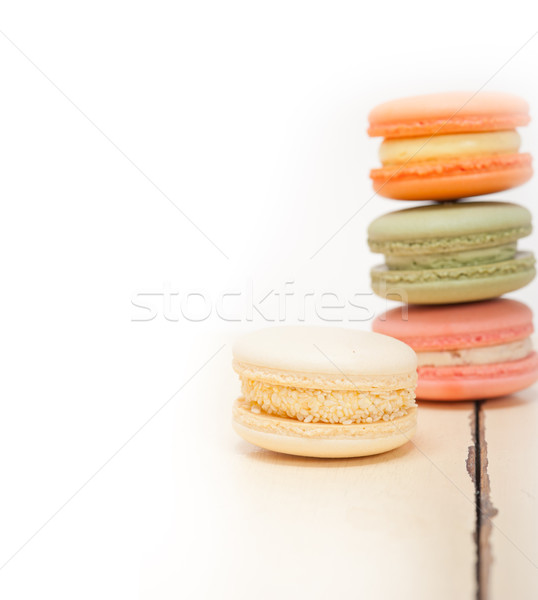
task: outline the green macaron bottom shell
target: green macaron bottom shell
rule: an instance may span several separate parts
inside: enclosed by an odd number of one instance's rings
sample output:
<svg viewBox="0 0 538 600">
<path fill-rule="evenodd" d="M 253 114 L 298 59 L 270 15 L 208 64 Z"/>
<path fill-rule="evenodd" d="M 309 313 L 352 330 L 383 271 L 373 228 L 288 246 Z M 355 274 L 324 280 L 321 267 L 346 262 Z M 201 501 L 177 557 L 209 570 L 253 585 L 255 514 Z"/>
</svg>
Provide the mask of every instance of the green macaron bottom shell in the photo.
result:
<svg viewBox="0 0 538 600">
<path fill-rule="evenodd" d="M 449 304 L 490 299 L 521 288 L 531 282 L 535 276 L 535 259 L 532 252 L 517 252 L 513 259 L 488 264 L 470 265 L 452 268 L 402 270 L 398 269 L 390 269 L 384 264 L 371 269 L 372 289 L 378 296 L 413 304 Z"/>
</svg>

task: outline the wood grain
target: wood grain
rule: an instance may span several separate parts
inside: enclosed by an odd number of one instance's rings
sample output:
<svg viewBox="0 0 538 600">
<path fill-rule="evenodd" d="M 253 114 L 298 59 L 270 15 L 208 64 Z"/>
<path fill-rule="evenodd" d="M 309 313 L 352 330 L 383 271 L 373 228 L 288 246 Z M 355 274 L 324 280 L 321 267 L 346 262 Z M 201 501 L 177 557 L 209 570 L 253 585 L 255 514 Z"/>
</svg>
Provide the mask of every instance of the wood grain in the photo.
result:
<svg viewBox="0 0 538 600">
<path fill-rule="evenodd" d="M 538 597 L 538 403 L 537 395 L 538 386 L 513 396 L 485 402 L 483 406 L 487 446 L 488 468 L 491 491 L 490 496 L 492 504 L 498 512 L 492 521 L 491 536 L 490 540 L 492 555 L 489 590 L 491 599 L 496 600 L 515 597 L 519 600 L 534 599 Z"/>
</svg>

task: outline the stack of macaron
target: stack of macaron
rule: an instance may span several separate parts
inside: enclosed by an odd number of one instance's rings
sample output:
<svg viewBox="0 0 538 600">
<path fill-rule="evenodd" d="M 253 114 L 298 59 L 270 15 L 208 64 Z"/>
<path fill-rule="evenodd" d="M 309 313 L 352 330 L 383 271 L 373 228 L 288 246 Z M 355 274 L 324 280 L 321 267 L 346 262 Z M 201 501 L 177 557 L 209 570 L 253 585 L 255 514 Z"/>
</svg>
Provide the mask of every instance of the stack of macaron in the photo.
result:
<svg viewBox="0 0 538 600">
<path fill-rule="evenodd" d="M 431 200 L 428 204 L 383 215 L 371 224 L 368 231 L 370 250 L 385 255 L 385 264 L 372 269 L 372 287 L 379 296 L 401 300 L 403 305 L 376 318 L 372 332 L 322 327 L 275 327 L 253 332 L 238 340 L 233 347 L 233 366 L 240 378 L 242 395 L 233 406 L 233 427 L 242 438 L 260 447 L 290 454 L 318 457 L 355 457 L 384 452 L 405 444 L 416 431 L 417 413 L 415 399 L 464 400 L 506 395 L 532 384 L 538 377 L 538 356 L 533 350 L 530 338 L 533 331 L 532 311 L 522 303 L 498 297 L 527 285 L 535 277 L 534 254 L 518 247 L 518 240 L 531 234 L 531 214 L 526 208 L 508 202 L 460 201 L 466 197 L 502 191 L 526 182 L 532 176 L 531 155 L 519 152 L 520 138 L 515 128 L 529 123 L 528 106 L 522 99 L 506 94 L 485 93 L 469 94 L 456 93 L 409 98 L 383 104 L 370 112 L 370 136 L 384 136 L 380 154 L 382 167 L 371 171 L 376 193 L 397 200 Z"/>
<path fill-rule="evenodd" d="M 418 399 L 443 400 L 469 400 L 505 395 L 526 387 L 538 379 L 538 356 L 533 350 L 529 337 L 532 332 L 532 314 L 529 308 L 513 300 L 496 300 L 499 296 L 526 286 L 535 277 L 534 254 L 518 247 L 518 240 L 531 234 L 531 214 L 526 208 L 509 202 L 461 201 L 466 197 L 502 191 L 524 183 L 532 176 L 531 156 L 519 152 L 520 140 L 516 127 L 529 123 L 528 105 L 522 99 L 508 94 L 480 92 L 438 94 L 391 101 L 377 107 L 370 114 L 369 135 L 385 137 L 380 150 L 382 167 L 371 171 L 375 192 L 383 196 L 399 200 L 433 201 L 427 204 L 386 214 L 372 222 L 367 232 L 370 250 L 384 255 L 386 263 L 371 270 L 372 287 L 375 293 L 383 297 L 403 301 L 403 306 L 378 317 L 373 324 L 374 331 L 394 336 L 410 345 L 418 355 Z"/>
</svg>

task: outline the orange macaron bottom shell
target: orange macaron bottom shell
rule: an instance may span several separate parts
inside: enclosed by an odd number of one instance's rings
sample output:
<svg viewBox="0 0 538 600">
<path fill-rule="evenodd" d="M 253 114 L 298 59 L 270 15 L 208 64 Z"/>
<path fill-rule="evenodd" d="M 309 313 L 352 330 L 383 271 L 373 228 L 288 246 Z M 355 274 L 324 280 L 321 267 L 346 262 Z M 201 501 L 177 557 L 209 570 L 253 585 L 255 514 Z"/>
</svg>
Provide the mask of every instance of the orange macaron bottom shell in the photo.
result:
<svg viewBox="0 0 538 600">
<path fill-rule="evenodd" d="M 530 386 L 538 380 L 538 354 L 535 352 L 521 360 L 480 365 L 465 365 L 454 367 L 433 367 L 427 366 L 418 368 L 418 382 L 416 394 L 417 400 L 444 401 L 464 401 L 477 400 L 501 397 L 520 391 Z"/>
<path fill-rule="evenodd" d="M 384 197 L 401 200 L 432 200 L 441 201 L 500 192 L 521 185 L 530 179 L 533 173 L 531 156 L 527 154 L 511 154 L 513 155 L 484 157 L 470 159 L 411 164 L 401 167 L 392 166 L 372 170 L 370 175 L 375 192 Z"/>
</svg>

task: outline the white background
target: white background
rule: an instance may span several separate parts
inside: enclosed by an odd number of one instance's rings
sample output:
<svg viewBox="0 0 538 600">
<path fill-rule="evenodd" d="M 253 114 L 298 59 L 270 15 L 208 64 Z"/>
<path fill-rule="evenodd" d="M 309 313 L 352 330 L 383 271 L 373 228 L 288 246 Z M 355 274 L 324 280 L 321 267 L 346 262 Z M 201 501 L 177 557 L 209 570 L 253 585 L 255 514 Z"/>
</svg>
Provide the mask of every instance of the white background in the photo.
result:
<svg viewBox="0 0 538 600">
<path fill-rule="evenodd" d="M 248 319 L 248 288 L 259 298 L 291 281 L 295 296 L 284 316 L 287 323 L 298 319 L 297 299 L 306 291 L 335 293 L 344 300 L 360 292 L 370 316 L 386 306 L 370 295 L 368 270 L 380 260 L 367 251 L 365 229 L 373 217 L 405 205 L 372 196 L 368 170 L 376 165 L 379 140 L 366 137 L 367 115 L 372 106 L 394 97 L 449 90 L 503 90 L 524 96 L 538 116 L 537 36 L 519 51 L 537 30 L 538 8 L 533 3 L 407 2 L 286 2 L 4 2 L 1 7 L 0 228 L 1 274 L 0 563 L 4 563 L 185 383 L 185 387 L 41 530 L 0 571 L 0 596 L 5 599 L 239 597 L 231 591 L 242 570 L 232 570 L 233 540 L 221 519 L 239 515 L 249 497 L 235 498 L 225 461 L 239 448 L 229 424 L 231 402 L 240 390 L 230 366 L 230 344 L 239 333 L 265 324 L 260 314 Z M 205 321 L 168 320 L 160 308 L 152 321 L 132 322 L 143 313 L 131 303 L 139 293 L 161 293 L 167 286 L 179 293 L 174 302 L 192 292 L 203 292 L 213 311 Z M 498 196 L 534 208 L 537 196 L 537 180 Z M 242 293 L 230 301 L 237 322 L 224 322 L 215 314 L 219 296 L 229 291 Z M 538 152 L 538 121 L 521 131 L 524 150 Z M 537 282 L 512 295 L 536 307 Z M 224 557 L 231 580 L 217 580 Z M 537 248 L 535 235 L 519 243 L 522 248 Z M 265 306 L 271 319 L 278 316 L 271 297 Z M 305 320 L 324 323 L 311 307 Z M 185 213 L 215 245 L 209 242 L 173 205 Z M 281 554 L 292 543 L 283 533 Z M 220 351 L 193 379 L 188 380 L 224 345 Z M 345 322 L 352 311 L 336 311 Z M 349 325 L 369 329 L 365 320 Z"/>
</svg>

